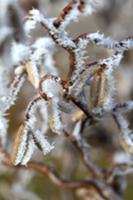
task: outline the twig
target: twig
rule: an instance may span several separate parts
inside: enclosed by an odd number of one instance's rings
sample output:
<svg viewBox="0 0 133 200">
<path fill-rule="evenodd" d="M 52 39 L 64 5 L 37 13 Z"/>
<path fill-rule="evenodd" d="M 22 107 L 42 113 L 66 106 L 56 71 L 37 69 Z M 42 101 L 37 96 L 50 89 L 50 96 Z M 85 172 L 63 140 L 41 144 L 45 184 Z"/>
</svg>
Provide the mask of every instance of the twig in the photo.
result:
<svg viewBox="0 0 133 200">
<path fill-rule="evenodd" d="M 60 186 L 66 188 L 75 190 L 81 188 L 87 188 L 89 189 L 94 188 L 98 193 L 104 200 L 108 200 L 108 198 L 107 198 L 103 195 L 101 191 L 102 191 L 100 187 L 96 182 L 97 181 L 91 180 L 76 180 L 78 181 L 70 180 L 66 179 L 62 177 L 57 173 L 55 169 L 46 165 L 42 163 L 33 162 L 29 162 L 26 166 L 22 165 L 14 166 L 11 161 L 9 155 L 4 152 L 3 149 L 0 149 L 0 153 L 4 156 L 3 157 L 2 163 L 7 166 L 9 167 L 16 168 L 32 169 L 39 172 L 44 175 L 47 175 L 50 179 L 55 185 Z"/>
</svg>

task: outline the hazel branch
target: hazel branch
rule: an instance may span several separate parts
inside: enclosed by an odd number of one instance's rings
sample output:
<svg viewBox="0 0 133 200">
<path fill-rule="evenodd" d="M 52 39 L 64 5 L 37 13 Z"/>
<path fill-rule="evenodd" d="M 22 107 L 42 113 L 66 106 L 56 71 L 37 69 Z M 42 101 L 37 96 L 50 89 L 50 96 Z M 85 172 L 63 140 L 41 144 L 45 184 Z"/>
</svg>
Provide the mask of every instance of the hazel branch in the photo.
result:
<svg viewBox="0 0 133 200">
<path fill-rule="evenodd" d="M 8 154 L 3 151 L 5 150 L 1 149 L 0 150 L 0 154 L 4 156 L 3 157 L 2 163 L 8 167 L 15 168 L 22 168 L 27 170 L 31 169 L 39 172 L 44 175 L 47 175 L 50 179 L 55 185 L 70 189 L 76 190 L 80 188 L 85 188 L 89 189 L 94 188 L 98 193 L 104 200 L 108 200 L 104 194 L 103 194 L 101 189 L 97 182 L 92 180 L 80 180 L 75 181 L 66 179 L 60 176 L 53 167 L 50 167 L 42 163 L 32 162 L 30 162 L 25 166 L 20 165 L 16 166 L 12 165 L 12 163 Z"/>
</svg>

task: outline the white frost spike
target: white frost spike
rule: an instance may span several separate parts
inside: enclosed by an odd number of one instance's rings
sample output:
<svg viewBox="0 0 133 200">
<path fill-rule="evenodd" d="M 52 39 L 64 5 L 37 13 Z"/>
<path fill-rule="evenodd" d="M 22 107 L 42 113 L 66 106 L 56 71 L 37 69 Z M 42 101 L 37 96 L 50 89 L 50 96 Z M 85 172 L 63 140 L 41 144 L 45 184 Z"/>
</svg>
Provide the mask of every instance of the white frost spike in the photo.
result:
<svg viewBox="0 0 133 200">
<path fill-rule="evenodd" d="M 34 133 L 33 134 L 33 138 L 35 143 L 43 153 L 45 155 L 51 151 L 54 147 L 54 146 L 49 143 L 46 139 L 44 135 L 38 130 Z"/>
<path fill-rule="evenodd" d="M 106 59 L 101 60 L 99 63 L 102 65 L 104 64 L 108 66 L 108 67 L 112 66 L 115 67 L 119 66 L 120 63 L 123 57 L 123 53 L 122 52 L 118 52 L 118 53 L 113 55 L 113 56 Z M 112 71 L 112 68 L 111 69 Z"/>
<path fill-rule="evenodd" d="M 28 18 L 25 23 L 24 25 L 24 29 L 27 35 L 28 34 L 29 34 L 32 29 L 35 29 L 37 23 L 38 23 L 44 20 L 44 18 L 41 14 L 39 10 L 35 9 L 31 9 L 33 10 L 30 10 Z"/>
<path fill-rule="evenodd" d="M 77 21 L 78 17 L 80 14 L 79 9 L 78 11 L 77 7 L 79 3 L 75 4 L 74 4 L 72 9 L 69 13 L 65 18 L 63 22 L 61 23 L 60 28 L 60 29 L 64 30 L 62 29 L 65 29 L 68 24 L 70 24 L 71 21 Z"/>
<path fill-rule="evenodd" d="M 14 64 L 19 64 L 17 63 L 24 62 L 26 59 L 27 61 L 27 59 L 30 54 L 30 49 L 26 46 L 20 43 L 13 42 L 11 52 L 13 53 L 11 54 Z"/>
<path fill-rule="evenodd" d="M 129 37 L 131 38 L 126 39 L 122 41 L 121 40 L 121 45 L 122 47 L 121 48 L 125 50 L 132 49 L 133 47 L 133 37 Z"/>
<path fill-rule="evenodd" d="M 99 33 L 99 31 L 95 33 L 88 34 L 87 38 L 91 41 L 95 43 L 97 44 L 95 45 L 104 46 L 106 48 L 111 49 L 115 48 L 115 45 L 119 43 L 118 42 L 109 37 L 104 37 L 104 34 Z"/>
<path fill-rule="evenodd" d="M 46 28 L 47 27 L 48 30 L 50 30 L 50 34 L 56 39 L 56 43 L 57 43 L 62 47 L 66 49 L 72 49 L 76 48 L 76 46 L 74 42 L 73 42 L 71 37 L 69 37 L 67 32 L 63 30 L 65 29 L 63 27 L 61 30 L 62 25 L 61 27 L 57 29 L 53 24 L 55 20 L 55 18 L 53 18 L 49 19 L 50 20 L 44 22 L 44 21 L 43 19 L 43 24 Z"/>
<path fill-rule="evenodd" d="M 89 15 L 93 13 L 94 12 L 94 8 L 90 5 L 88 3 L 85 7 L 84 11 L 84 15 Z"/>
<path fill-rule="evenodd" d="M 85 64 L 86 58 L 87 60 L 86 53 L 86 52 L 84 48 L 84 45 L 81 41 L 79 45 L 81 46 L 79 48 L 75 50 L 75 61 L 77 70 L 82 69 L 83 69 L 83 68 Z"/>
</svg>

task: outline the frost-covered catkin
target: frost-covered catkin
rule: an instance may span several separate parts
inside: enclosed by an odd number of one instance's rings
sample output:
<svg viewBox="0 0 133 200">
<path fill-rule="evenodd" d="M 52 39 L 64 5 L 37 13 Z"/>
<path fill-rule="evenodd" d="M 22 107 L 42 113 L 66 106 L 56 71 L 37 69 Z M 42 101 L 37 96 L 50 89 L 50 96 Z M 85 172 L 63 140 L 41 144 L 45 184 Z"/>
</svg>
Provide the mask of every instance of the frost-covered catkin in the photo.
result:
<svg viewBox="0 0 133 200">
<path fill-rule="evenodd" d="M 42 75 L 40 74 L 49 74 L 58 75 L 58 71 L 55 67 L 55 63 L 53 57 L 54 52 L 56 51 L 56 47 L 53 41 L 50 37 L 41 37 L 43 38 L 38 38 L 32 46 L 31 48 L 32 52 L 30 58 L 32 65 L 35 65 L 37 69 L 39 67 L 37 66 L 42 66 L 39 72 L 40 76 Z"/>
<path fill-rule="evenodd" d="M 47 139 L 45 138 L 46 132 L 48 129 L 48 115 L 47 104 L 44 100 L 39 97 L 35 97 L 29 104 L 25 115 L 25 121 L 20 127 L 17 134 L 16 138 L 12 155 L 12 161 L 14 165 L 23 164 L 21 165 L 26 165 L 30 159 L 34 151 L 35 147 L 39 148 L 43 153 L 45 155 L 51 151 L 54 147 L 53 145 L 49 143 Z M 45 111 L 41 112 L 43 115 L 44 123 L 42 122 L 43 123 L 41 129 L 37 129 L 36 125 L 37 121 L 36 113 L 38 108 L 40 108 L 44 110 Z"/>
<path fill-rule="evenodd" d="M 33 131 L 33 139 L 35 143 L 36 146 L 42 151 L 44 155 L 48 154 L 54 147 L 54 145 L 50 144 L 46 138 L 45 137 L 43 133 L 41 132 L 39 131 L 41 130 L 36 130 L 35 134 Z"/>
<path fill-rule="evenodd" d="M 55 76 L 51 75 L 47 75 L 43 77 L 41 82 L 40 85 L 40 93 L 43 98 L 47 101 L 48 101 L 51 108 L 50 107 L 49 120 L 49 125 L 52 131 L 59 134 L 62 133 L 63 129 L 63 125 L 61 121 L 61 113 L 59 105 L 60 100 L 63 93 L 63 89 L 61 83 L 61 79 Z"/>
<path fill-rule="evenodd" d="M 14 165 L 22 164 L 25 165 L 30 159 L 33 153 L 34 149 L 34 144 L 31 138 L 30 133 L 30 129 L 28 125 L 22 124 L 19 129 L 17 133 L 17 134 L 14 145 L 12 156 L 12 161 Z"/>
<path fill-rule="evenodd" d="M 27 78 L 35 89 L 36 97 L 29 104 L 27 108 L 23 124 L 20 127 L 16 137 L 13 153 L 12 160 L 15 165 L 21 164 L 26 165 L 30 159 L 34 151 L 34 148 L 37 147 L 42 151 L 44 155 L 50 152 L 54 146 L 45 138 L 49 127 L 53 133 L 60 134 L 64 132 L 64 123 L 62 119 L 62 112 L 66 112 L 68 114 L 74 111 L 72 104 L 80 110 L 81 117 L 80 119 L 86 115 L 93 119 L 92 121 L 99 120 L 109 112 L 114 115 L 114 117 L 120 129 L 120 142 L 126 151 L 132 152 L 132 131 L 128 128 L 128 124 L 126 120 L 123 116 L 123 113 L 132 109 L 132 102 L 128 102 L 122 106 L 115 104 L 114 96 L 115 84 L 113 73 L 115 69 L 119 66 L 125 51 L 133 48 L 133 37 L 128 38 L 119 42 L 110 37 L 106 37 L 98 31 L 94 33 L 86 33 L 79 36 L 75 39 L 72 39 L 67 30 L 67 26 L 71 23 L 77 21 L 81 16 L 85 16 L 93 13 L 97 4 L 97 0 L 71 0 L 57 17 L 44 17 L 38 9 L 33 9 L 29 11 L 29 15 L 25 19 L 24 30 L 26 35 L 30 35 L 32 30 L 36 29 L 38 25 L 47 31 L 47 35 L 36 39 L 33 43 L 27 41 L 27 45 L 15 42 L 12 45 L 12 54 L 13 64 L 17 65 L 15 72 L 15 77 L 9 93 L 5 101 L 3 101 L 4 108 L 1 112 L 1 118 L 6 125 L 6 130 L 1 133 L 1 140 L 3 144 L 5 143 L 2 135 L 6 135 L 7 125 L 4 114 L 15 102 L 23 82 Z M 54 60 L 54 54 L 58 49 L 58 47 L 65 49 L 69 55 L 70 59 L 70 70 L 65 81 L 61 79 L 60 74 Z M 104 59 L 98 60 L 93 63 L 88 63 L 88 57 L 87 46 L 91 43 L 98 47 L 104 47 L 107 51 L 111 50 L 112 53 L 110 57 Z M 73 131 L 73 136 L 80 142 L 80 132 L 82 121 L 78 121 Z M 41 120 L 38 122 L 37 110 L 40 110 Z M 28 36 L 26 40 L 30 40 Z"/>
<path fill-rule="evenodd" d="M 59 108 L 59 101 L 58 99 L 54 99 L 52 100 L 51 101 L 51 114 L 49 116 L 49 125 L 51 129 L 54 133 L 61 134 L 63 131 L 63 126 L 61 116 L 61 112 Z"/>
</svg>

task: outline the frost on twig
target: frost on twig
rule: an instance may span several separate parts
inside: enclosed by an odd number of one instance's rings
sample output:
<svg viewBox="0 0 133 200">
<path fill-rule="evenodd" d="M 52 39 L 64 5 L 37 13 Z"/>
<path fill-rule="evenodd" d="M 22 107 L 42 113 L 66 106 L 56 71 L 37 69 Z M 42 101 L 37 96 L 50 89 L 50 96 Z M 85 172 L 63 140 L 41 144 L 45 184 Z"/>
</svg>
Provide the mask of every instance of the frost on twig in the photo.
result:
<svg viewBox="0 0 133 200">
<path fill-rule="evenodd" d="M 131 174 L 133 171 L 133 158 L 131 154 L 129 153 L 123 152 L 119 152 L 115 154 L 114 157 L 114 164 L 115 162 L 114 166 L 108 168 L 106 175 L 106 180 L 107 178 L 108 183 L 111 183 L 117 175 L 118 176 L 124 176 L 128 174 Z"/>
<path fill-rule="evenodd" d="M 128 123 L 126 119 L 120 114 L 114 114 L 115 118 L 116 121 L 119 126 L 120 132 L 120 143 L 121 145 L 127 152 L 132 153 L 133 153 L 133 141 L 132 136 L 133 138 L 133 134 L 132 129 L 131 131 L 128 127 Z"/>
<path fill-rule="evenodd" d="M 128 161 L 125 163 L 118 163 L 111 167 L 103 170 L 93 162 L 90 155 L 94 150 L 90 151 L 90 147 L 89 143 L 86 139 L 85 134 L 89 134 L 91 124 L 95 128 L 96 123 L 100 121 L 109 114 L 113 115 L 119 129 L 119 133 L 120 143 L 124 150 L 129 153 L 133 153 L 133 131 L 129 129 L 128 123 L 123 114 L 133 109 L 133 102 L 129 101 L 122 103 L 117 103 L 114 97 L 114 91 L 116 91 L 114 73 L 119 66 L 124 55 L 125 51 L 129 50 L 133 48 L 133 37 L 118 41 L 106 36 L 98 31 L 94 33 L 85 33 L 76 37 L 75 39 L 71 38 L 67 30 L 70 23 L 76 21 L 81 17 L 90 14 L 94 11 L 97 1 L 93 0 L 71 0 L 57 17 L 44 17 L 38 9 L 32 9 L 29 14 L 25 19 L 24 29 L 26 35 L 30 36 L 32 29 L 36 30 L 39 24 L 48 33 L 40 38 L 35 39 L 34 42 L 28 36 L 26 43 L 18 42 L 13 42 L 12 47 L 12 62 L 14 66 L 14 78 L 8 89 L 9 93 L 0 97 L 0 145 L 6 147 L 8 128 L 8 122 L 6 118 L 6 113 L 11 106 L 15 104 L 18 95 L 24 81 L 27 80 L 31 83 L 36 97 L 28 104 L 23 121 L 16 135 L 11 158 L 13 165 L 25 165 L 30 168 L 34 168 L 48 174 L 52 181 L 58 185 L 76 189 L 84 186 L 91 194 L 89 178 L 81 183 L 79 182 L 66 181 L 49 168 L 42 165 L 29 162 L 36 147 L 45 155 L 51 151 L 54 147 L 54 142 L 49 142 L 49 138 L 47 133 L 49 129 L 60 138 L 61 134 L 66 136 L 75 147 L 80 155 L 81 159 L 89 171 L 89 177 L 95 178 L 95 182 L 91 182 L 96 191 L 94 196 L 104 199 L 121 199 L 114 188 L 115 182 L 115 178 L 132 172 L 132 163 Z M 63 80 L 58 69 L 58 62 L 55 61 L 56 57 L 55 52 L 62 48 L 66 50 L 69 55 L 69 73 L 65 76 L 67 80 Z M 91 43 L 95 46 L 102 47 L 111 52 L 109 57 L 97 60 L 92 63 L 88 62 L 88 52 L 87 48 Z M 71 115 L 78 109 L 74 117 Z M 0 37 L 1 42 L 6 38 Z M 5 73 L 2 70 L 1 74 Z M 66 119 L 63 118 L 67 115 Z"/>
<path fill-rule="evenodd" d="M 130 153 L 133 153 L 133 131 L 129 129 L 129 125 L 128 122 L 123 115 L 123 113 L 133 109 L 133 102 L 131 101 L 121 104 L 116 105 L 114 109 L 113 110 L 113 115 L 116 122 L 120 131 L 120 135 L 119 135 L 121 147 L 122 146 L 125 150 L 126 151 Z"/>
<path fill-rule="evenodd" d="M 27 20 L 26 21 L 24 28 L 25 31 L 28 35 L 30 31 L 35 28 L 37 23 L 41 22 L 43 20 L 43 16 L 40 14 L 39 10 L 35 9 L 32 9 L 29 13 L 30 18 Z"/>
<path fill-rule="evenodd" d="M 96 1 L 88 0 L 82 0 L 84 1 L 78 0 L 74 0 L 76 1 L 70 1 L 70 3 L 65 7 L 61 13 L 54 22 L 54 26 L 59 29 L 62 30 L 60 29 L 65 29 L 67 25 L 68 25 L 73 21 L 77 21 L 80 16 L 91 14 L 94 10 L 94 6 L 96 3 Z"/>
</svg>

